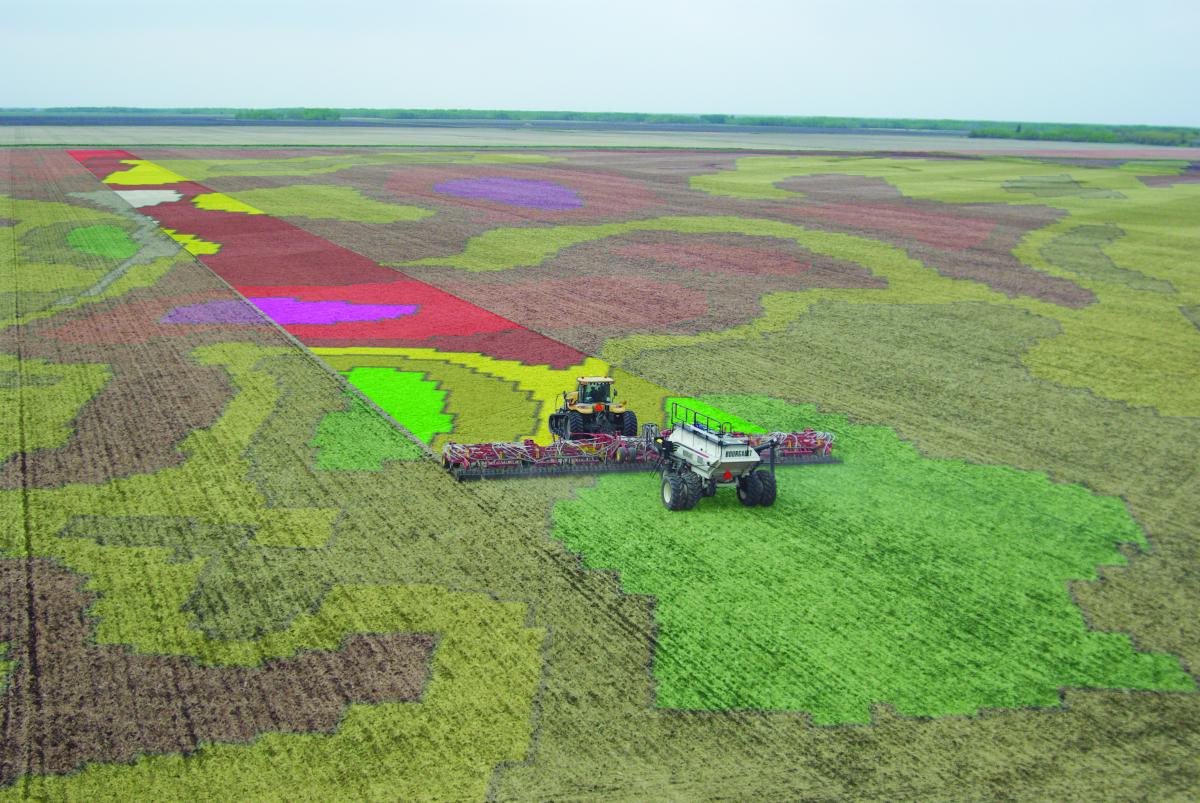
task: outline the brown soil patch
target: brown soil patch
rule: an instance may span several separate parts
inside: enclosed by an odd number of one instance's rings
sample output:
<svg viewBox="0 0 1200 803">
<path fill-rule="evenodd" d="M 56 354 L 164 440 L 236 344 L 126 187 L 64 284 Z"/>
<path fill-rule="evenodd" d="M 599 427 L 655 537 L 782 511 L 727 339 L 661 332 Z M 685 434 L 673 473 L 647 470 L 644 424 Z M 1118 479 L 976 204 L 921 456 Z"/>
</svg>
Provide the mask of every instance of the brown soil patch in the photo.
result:
<svg viewBox="0 0 1200 803">
<path fill-rule="evenodd" d="M 87 169 L 62 149 L 40 149 L 0 148 L 0 175 L 4 176 L 5 193 L 24 199 L 51 201 L 63 201 L 66 192 L 96 190 L 96 179 Z"/>
<path fill-rule="evenodd" d="M 1168 187 L 1178 184 L 1200 183 L 1200 163 L 1193 162 L 1177 175 L 1139 176 L 1139 180 L 1146 185 L 1152 187 Z"/>
<path fill-rule="evenodd" d="M 491 285 L 486 288 L 486 296 L 492 308 L 508 311 L 525 326 L 540 331 L 592 324 L 625 328 L 654 329 L 667 325 L 691 320 L 707 314 L 708 298 L 704 291 L 644 276 L 590 276 L 574 279 L 544 279 L 535 284 Z"/>
<path fill-rule="evenodd" d="M 414 276 L 585 352 L 599 355 L 606 339 L 636 333 L 689 334 L 724 330 L 747 322 L 761 314 L 761 298 L 768 293 L 816 288 L 884 288 L 887 283 L 857 264 L 820 255 L 787 240 L 733 234 L 696 236 L 667 232 L 640 232 L 571 247 L 540 266 L 486 274 L 473 274 L 446 268 L 410 269 Z"/>
<path fill-rule="evenodd" d="M 729 246 L 701 239 L 697 241 L 673 243 L 636 243 L 610 249 L 610 253 L 617 256 L 649 260 L 660 264 L 677 266 L 709 273 L 724 273 L 747 276 L 794 276 L 810 268 L 812 263 L 803 262 L 791 255 L 743 246 Z"/>
<path fill-rule="evenodd" d="M 486 222 L 496 225 L 509 225 L 528 221 L 551 222 L 576 221 L 624 216 L 662 203 L 648 184 L 627 179 L 619 174 L 596 170 L 566 169 L 544 165 L 444 165 L 432 167 L 419 166 L 392 168 L 392 175 L 384 186 L 387 191 L 403 199 L 418 199 L 418 203 L 440 205 L 448 203 L 472 210 Z M 481 178 L 507 178 L 553 183 L 572 191 L 581 203 L 579 207 L 564 209 L 547 209 L 517 205 L 481 198 L 468 198 L 435 190 L 436 186 L 446 182 Z"/>
<path fill-rule="evenodd" d="M 255 323 L 237 323 L 177 324 L 161 323 L 161 319 L 177 307 L 216 301 L 231 301 L 231 295 L 227 289 L 172 297 L 160 297 L 128 302 L 85 318 L 73 320 L 43 332 L 43 336 L 65 343 L 84 344 L 119 344 L 128 345 L 143 344 L 157 338 L 190 337 L 212 331 L 223 331 L 227 337 L 246 328 L 274 328 L 265 318 Z"/>
<path fill-rule="evenodd" d="M 73 433 L 65 446 L 14 456 L 0 466 L 0 487 L 58 487 L 67 483 L 97 483 L 180 464 L 185 457 L 175 447 L 195 429 L 213 425 L 233 392 L 224 369 L 197 364 L 190 352 L 200 345 L 234 340 L 276 345 L 284 343 L 274 326 L 165 326 L 158 321 L 180 298 L 233 299 L 237 297 L 205 268 L 183 260 L 153 287 L 137 290 L 112 301 L 86 306 L 22 327 L 0 332 L 0 351 L 15 353 L 18 335 L 22 356 L 51 362 L 107 364 L 113 376 L 72 422 Z"/>
<path fill-rule="evenodd" d="M 123 646 L 93 644 L 95 620 L 86 613 L 95 595 L 81 589 L 85 579 L 45 560 L 0 560 L 0 640 L 11 644 L 10 657 L 18 663 L 2 696 L 4 726 L 0 734 L 0 784 L 10 784 L 23 774 L 68 773 L 89 762 L 128 762 L 141 753 L 189 753 L 205 742 L 248 742 L 266 732 L 329 733 L 335 729 L 348 704 L 415 701 L 421 697 L 436 639 L 432 634 L 358 634 L 348 637 L 338 651 L 313 651 L 253 668 L 204 667 L 185 657 L 133 655 Z"/>
<path fill-rule="evenodd" d="M 1073 308 L 1083 307 L 1095 300 L 1094 293 L 1068 280 L 1042 273 L 1020 262 L 1011 252 L 1028 233 L 1051 224 L 1066 214 L 1063 210 L 1033 205 L 978 204 L 947 204 L 906 198 L 884 179 L 842 175 L 824 175 L 793 178 L 777 184 L 780 188 L 805 193 L 807 199 L 774 208 L 770 214 L 807 225 L 850 233 L 896 245 L 944 276 L 981 282 L 1006 296 L 1027 296 Z"/>
</svg>

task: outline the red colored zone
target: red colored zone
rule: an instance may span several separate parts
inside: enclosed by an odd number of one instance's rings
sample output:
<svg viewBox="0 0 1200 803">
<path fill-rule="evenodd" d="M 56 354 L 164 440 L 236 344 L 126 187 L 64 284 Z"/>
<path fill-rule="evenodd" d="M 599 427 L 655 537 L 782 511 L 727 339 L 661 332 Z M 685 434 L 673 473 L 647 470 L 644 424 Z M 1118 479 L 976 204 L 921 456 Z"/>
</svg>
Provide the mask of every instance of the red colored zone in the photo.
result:
<svg viewBox="0 0 1200 803">
<path fill-rule="evenodd" d="M 123 164 L 121 160 L 131 160 L 136 158 L 133 154 L 122 150 L 72 150 L 67 153 L 81 163 L 98 178 L 102 180 L 113 173 L 130 169 L 130 165 Z"/>
<path fill-rule="evenodd" d="M 514 328 L 515 323 L 422 282 L 411 280 L 401 280 L 387 283 L 323 286 L 270 285 L 266 286 L 236 285 L 236 289 L 248 298 L 273 296 L 294 298 L 301 301 L 343 301 L 362 304 L 415 304 L 420 306 L 416 313 L 383 320 L 318 324 L 289 324 L 284 328 L 306 342 L 332 338 L 362 340 L 423 338 L 446 335 L 462 335 L 497 332 Z"/>
<path fill-rule="evenodd" d="M 677 243 L 637 243 L 613 248 L 612 253 L 623 256 L 648 259 L 664 264 L 712 273 L 716 272 L 737 275 L 795 276 L 811 267 L 811 263 L 803 262 L 789 255 L 769 250 L 698 242 L 693 244 Z"/>
<path fill-rule="evenodd" d="M 519 327 L 496 332 L 456 336 L 438 336 L 427 338 L 362 340 L 337 338 L 311 342 L 312 347 L 351 348 L 362 346 L 394 348 L 411 347 L 429 348 L 444 352 L 480 353 L 497 359 L 514 360 L 529 365 L 545 365 L 558 369 L 565 369 L 579 364 L 586 356 L 583 352 L 531 330 Z"/>
<path fill-rule="evenodd" d="M 221 244 L 218 253 L 201 255 L 200 259 L 231 285 L 316 285 L 331 286 L 394 281 L 398 275 L 396 271 L 380 266 L 372 260 L 272 216 L 199 209 L 189 199 L 208 190 L 200 185 L 189 183 L 166 185 L 162 188 L 176 190 L 184 196 L 183 200 L 155 205 L 146 209 L 162 226 Z M 264 293 L 263 295 L 287 295 L 283 293 Z"/>
<path fill-rule="evenodd" d="M 808 204 L 800 206 L 774 210 L 783 216 L 799 218 L 814 218 L 849 227 L 878 229 L 913 238 L 923 243 L 943 249 L 958 250 L 980 246 L 990 236 L 996 225 L 993 220 L 945 215 L 887 204 Z"/>
<path fill-rule="evenodd" d="M 424 205 L 448 205 L 458 208 L 472 208 L 482 211 L 484 221 L 494 223 L 512 223 L 530 220 L 555 221 L 622 215 L 661 203 L 660 199 L 648 188 L 632 180 L 615 174 L 544 167 L 529 168 L 516 165 L 448 165 L 435 167 L 407 167 L 397 170 L 385 186 L 388 191 L 409 200 L 416 199 Z M 469 179 L 499 177 L 555 182 L 576 192 L 583 205 L 577 208 L 560 210 L 517 207 L 504 203 L 485 199 L 465 198 L 434 190 L 435 184 L 458 179 Z"/>
<path fill-rule="evenodd" d="M 248 297 L 290 297 L 307 301 L 344 301 L 354 303 L 391 303 L 420 305 L 417 313 L 388 320 L 324 325 L 300 324 L 285 327 L 307 345 L 339 347 L 420 347 L 481 353 L 494 357 L 563 368 L 582 362 L 584 354 L 441 290 L 384 267 L 363 256 L 271 216 L 197 209 L 190 199 L 212 191 L 195 181 L 145 187 L 123 185 L 121 189 L 172 189 L 183 195 L 182 200 L 142 209 L 164 227 L 221 245 L 218 253 L 201 255 L 196 258 Z M 115 171 L 129 169 L 121 160 L 137 158 L 128 152 L 88 150 L 69 152 L 102 180 Z"/>
</svg>

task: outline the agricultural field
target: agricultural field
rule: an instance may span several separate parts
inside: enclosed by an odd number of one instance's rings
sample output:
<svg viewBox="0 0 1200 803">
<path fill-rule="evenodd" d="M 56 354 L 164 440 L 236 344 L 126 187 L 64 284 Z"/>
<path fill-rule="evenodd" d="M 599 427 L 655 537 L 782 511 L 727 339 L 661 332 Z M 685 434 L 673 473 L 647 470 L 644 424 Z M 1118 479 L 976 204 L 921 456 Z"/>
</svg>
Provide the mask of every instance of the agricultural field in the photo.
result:
<svg viewBox="0 0 1200 803">
<path fill-rule="evenodd" d="M 577 149 L 182 148 L 0 149 L 0 695 L 0 799 L 162 799 L 1188 799 L 1200 782 L 1200 267 L 1200 163 L 1145 159 Z M 579 374 L 607 374 L 644 422 L 681 398 L 752 433 L 810 428 L 835 434 L 839 465 L 780 467 L 778 504 L 746 509 L 727 490 L 684 513 L 662 508 L 655 475 L 640 473 L 457 483 L 436 459 L 446 442 L 550 440 L 546 417 Z"/>
</svg>

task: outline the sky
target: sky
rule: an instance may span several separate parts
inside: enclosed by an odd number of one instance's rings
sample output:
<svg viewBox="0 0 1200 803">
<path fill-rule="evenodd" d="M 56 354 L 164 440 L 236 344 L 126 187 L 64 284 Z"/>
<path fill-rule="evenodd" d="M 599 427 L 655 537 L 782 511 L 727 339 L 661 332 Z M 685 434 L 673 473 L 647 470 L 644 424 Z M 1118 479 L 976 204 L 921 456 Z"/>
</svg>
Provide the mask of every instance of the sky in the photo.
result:
<svg viewBox="0 0 1200 803">
<path fill-rule="evenodd" d="M 1099 0 L 1008 0 L 941 2 L 877 0 L 734 0 L 492 0 L 105 0 L 0 0 L 0 107 L 137 106 L 460 108 L 906 117 L 1200 126 L 1200 2 L 1179 0 L 1134 3 Z"/>
</svg>

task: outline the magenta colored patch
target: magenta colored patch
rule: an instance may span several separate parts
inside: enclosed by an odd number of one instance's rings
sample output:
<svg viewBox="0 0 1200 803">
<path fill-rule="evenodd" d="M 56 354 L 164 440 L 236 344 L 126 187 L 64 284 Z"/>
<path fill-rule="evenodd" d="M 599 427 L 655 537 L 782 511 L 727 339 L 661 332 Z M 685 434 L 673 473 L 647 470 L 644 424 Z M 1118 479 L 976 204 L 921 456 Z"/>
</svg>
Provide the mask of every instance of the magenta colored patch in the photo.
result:
<svg viewBox="0 0 1200 803">
<path fill-rule="evenodd" d="M 554 211 L 574 209 L 584 205 L 575 191 L 563 185 L 550 181 L 501 177 L 455 179 L 438 183 L 432 188 L 437 192 L 465 198 L 492 201 L 508 205 Z"/>
<path fill-rule="evenodd" d="M 280 325 L 301 324 L 329 325 L 341 323 L 379 321 L 415 314 L 419 306 L 408 304 L 359 304 L 342 301 L 303 301 L 287 297 L 257 297 L 248 299 Z"/>
<path fill-rule="evenodd" d="M 164 324 L 258 324 L 267 325 L 260 314 L 251 306 L 239 300 L 221 300 L 182 306 L 172 310 L 159 321 Z"/>
</svg>

